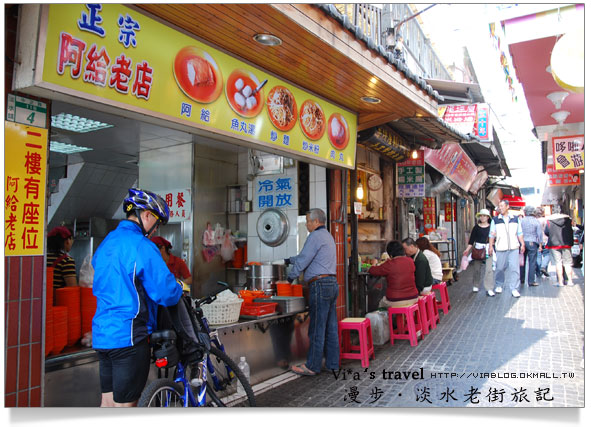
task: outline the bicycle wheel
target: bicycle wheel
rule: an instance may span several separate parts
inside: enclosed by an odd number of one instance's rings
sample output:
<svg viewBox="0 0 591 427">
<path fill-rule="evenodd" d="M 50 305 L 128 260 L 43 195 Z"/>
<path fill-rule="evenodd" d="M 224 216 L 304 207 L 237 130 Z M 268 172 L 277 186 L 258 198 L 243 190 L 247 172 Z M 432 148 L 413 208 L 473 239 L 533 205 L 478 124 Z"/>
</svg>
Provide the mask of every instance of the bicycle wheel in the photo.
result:
<svg viewBox="0 0 591 427">
<path fill-rule="evenodd" d="M 138 407 L 184 407 L 184 393 L 182 385 L 166 378 L 162 378 L 153 381 L 148 384 L 143 391 L 138 402 Z"/>
<path fill-rule="evenodd" d="M 211 378 L 212 374 L 208 372 L 208 377 L 207 392 L 214 404 L 218 406 L 256 406 L 254 393 L 248 381 L 236 364 L 227 354 L 215 347 L 211 347 L 209 357 L 219 384 L 215 388 L 213 379 Z M 239 381 L 245 391 L 245 395 L 236 394 Z M 227 365 L 235 374 L 233 378 L 229 377 L 226 367 Z"/>
</svg>

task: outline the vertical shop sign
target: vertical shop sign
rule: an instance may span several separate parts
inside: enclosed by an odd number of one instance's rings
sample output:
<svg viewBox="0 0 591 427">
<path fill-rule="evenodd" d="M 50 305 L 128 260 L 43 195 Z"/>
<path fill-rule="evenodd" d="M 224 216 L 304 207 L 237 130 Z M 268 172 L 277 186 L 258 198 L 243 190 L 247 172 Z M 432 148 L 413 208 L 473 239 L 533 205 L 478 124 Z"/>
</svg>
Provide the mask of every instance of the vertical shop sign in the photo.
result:
<svg viewBox="0 0 591 427">
<path fill-rule="evenodd" d="M 403 162 L 397 164 L 396 172 L 397 178 L 397 197 L 402 198 L 424 197 L 425 193 L 425 179 L 424 175 L 425 171 L 425 167 L 424 150 L 417 150 L 418 155 L 416 159 L 409 159 Z"/>
<path fill-rule="evenodd" d="M 445 212 L 445 221 L 447 222 L 451 222 L 452 220 L 452 215 L 451 202 L 446 202 L 444 206 Z"/>
<path fill-rule="evenodd" d="M 577 170 L 584 169 L 584 135 L 574 135 L 572 136 L 566 136 L 554 137 L 552 138 L 554 165 L 554 170 L 558 171 L 565 170 Z"/>
<path fill-rule="evenodd" d="M 436 227 L 436 205 L 435 198 L 431 197 L 423 198 L 423 207 L 424 229 L 426 234 L 428 234 L 432 231 L 435 231 Z"/>
<path fill-rule="evenodd" d="M 164 199 L 168 206 L 170 211 L 170 216 L 169 223 L 178 223 L 192 219 L 191 218 L 192 203 L 191 192 L 189 189 L 176 189 L 172 190 L 163 190 L 155 192 Z"/>
<path fill-rule="evenodd" d="M 5 213 L 4 219 L 5 241 L 5 256 L 21 256 L 42 255 L 44 250 L 45 199 L 47 152 L 47 130 L 12 122 L 5 121 L 5 184 L 4 191 Z"/>
<path fill-rule="evenodd" d="M 270 208 L 274 208 L 289 209 L 294 207 L 295 197 L 295 186 L 292 177 L 280 176 L 276 178 L 262 177 L 255 179 L 254 184 L 254 211 L 261 211 Z"/>
</svg>

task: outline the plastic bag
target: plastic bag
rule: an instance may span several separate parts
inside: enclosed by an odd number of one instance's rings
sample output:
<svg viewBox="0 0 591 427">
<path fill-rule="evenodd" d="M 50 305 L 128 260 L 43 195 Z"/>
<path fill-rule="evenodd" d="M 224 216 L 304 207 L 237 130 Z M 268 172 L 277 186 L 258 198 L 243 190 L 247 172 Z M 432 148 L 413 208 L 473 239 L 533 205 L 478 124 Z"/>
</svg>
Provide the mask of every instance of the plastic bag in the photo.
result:
<svg viewBox="0 0 591 427">
<path fill-rule="evenodd" d="M 214 231 L 215 244 L 218 245 L 222 245 L 224 240 L 224 229 L 218 222 L 215 226 Z"/>
<path fill-rule="evenodd" d="M 216 246 L 207 246 L 202 250 L 202 254 L 205 261 L 209 263 L 210 262 L 218 255 L 219 251 L 218 247 Z"/>
<path fill-rule="evenodd" d="M 368 313 L 364 316 L 370 320 L 372 336 L 373 343 L 377 345 L 382 345 L 390 341 L 390 331 L 387 311 L 383 310 L 380 310 Z"/>
<path fill-rule="evenodd" d="M 463 255 L 462 258 L 461 262 L 460 269 L 458 272 L 467 270 L 470 260 L 469 261 L 469 256 Z"/>
<path fill-rule="evenodd" d="M 91 256 L 89 253 L 84 259 L 80 269 L 79 278 L 79 286 L 84 287 L 92 287 L 93 283 L 94 270 L 91 263 Z"/>
<path fill-rule="evenodd" d="M 231 234 L 231 230 L 226 230 L 222 245 L 220 251 L 221 256 L 224 261 L 231 261 L 234 257 L 234 253 L 237 248 L 234 243 Z"/>
<path fill-rule="evenodd" d="M 520 267 L 523 267 L 525 264 L 525 258 L 524 254 L 520 252 L 519 255 L 519 263 Z"/>
<path fill-rule="evenodd" d="M 213 246 L 216 244 L 215 241 L 215 235 L 210 223 L 208 223 L 206 229 L 203 234 L 202 242 L 203 246 Z"/>
</svg>

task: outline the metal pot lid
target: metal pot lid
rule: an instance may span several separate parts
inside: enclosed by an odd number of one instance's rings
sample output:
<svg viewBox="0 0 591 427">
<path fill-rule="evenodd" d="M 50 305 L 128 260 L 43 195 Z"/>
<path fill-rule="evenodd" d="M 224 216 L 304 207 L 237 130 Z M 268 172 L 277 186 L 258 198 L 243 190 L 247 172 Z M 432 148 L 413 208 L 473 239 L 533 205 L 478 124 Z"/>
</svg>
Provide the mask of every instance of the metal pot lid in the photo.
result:
<svg viewBox="0 0 591 427">
<path fill-rule="evenodd" d="M 289 224 L 288 219 L 285 213 L 277 209 L 269 208 L 262 212 L 257 222 L 257 233 L 262 242 L 269 246 L 274 247 L 278 246 L 283 243 L 287 239 L 289 232 Z"/>
</svg>

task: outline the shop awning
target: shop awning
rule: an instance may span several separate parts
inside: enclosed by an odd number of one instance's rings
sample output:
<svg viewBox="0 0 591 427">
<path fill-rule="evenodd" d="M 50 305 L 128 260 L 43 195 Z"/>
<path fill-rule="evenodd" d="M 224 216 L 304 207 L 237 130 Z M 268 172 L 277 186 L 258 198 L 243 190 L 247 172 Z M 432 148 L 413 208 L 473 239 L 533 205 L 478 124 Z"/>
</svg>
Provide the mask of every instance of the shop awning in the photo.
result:
<svg viewBox="0 0 591 427">
<path fill-rule="evenodd" d="M 389 126 L 400 134 L 406 141 L 415 145 L 419 145 L 434 149 L 440 149 L 443 144 L 452 142 L 461 143 L 477 140 L 473 137 L 462 133 L 458 131 L 438 117 L 431 116 L 429 117 L 408 117 L 399 119 L 388 123 Z"/>
<path fill-rule="evenodd" d="M 488 174 L 492 176 L 511 176 L 501 145 L 496 132 L 493 127 L 493 143 L 474 141 L 472 141 L 461 145 L 474 161 L 476 165 L 480 165 L 484 167 Z"/>
<path fill-rule="evenodd" d="M 487 200 L 496 208 L 501 200 L 508 200 L 511 208 L 515 208 L 519 209 L 524 208 L 526 204 L 521 195 L 519 188 L 508 185 L 500 184 L 495 184 L 489 191 L 487 196 Z"/>
</svg>

